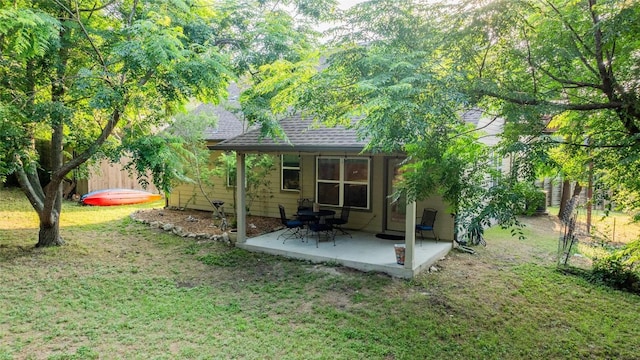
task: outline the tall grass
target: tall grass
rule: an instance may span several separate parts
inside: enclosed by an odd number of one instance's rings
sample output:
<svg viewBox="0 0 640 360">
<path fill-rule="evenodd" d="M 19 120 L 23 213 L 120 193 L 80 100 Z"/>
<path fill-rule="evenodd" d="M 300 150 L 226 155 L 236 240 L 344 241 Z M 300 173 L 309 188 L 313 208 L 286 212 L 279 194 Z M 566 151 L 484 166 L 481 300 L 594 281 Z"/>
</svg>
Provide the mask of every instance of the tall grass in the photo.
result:
<svg viewBox="0 0 640 360">
<path fill-rule="evenodd" d="M 49 249 L 33 249 L 37 221 L 18 192 L 0 189 L 0 359 L 216 359 L 479 359 L 636 358 L 640 328 L 640 297 L 593 285 L 581 279 L 556 272 L 553 260 L 557 234 L 542 227 L 527 227 L 527 240 L 512 239 L 505 230 L 492 229 L 487 232 L 488 247 L 478 249 L 478 255 L 454 253 L 436 265 L 441 270 L 407 281 L 330 266 L 323 266 L 240 250 L 217 243 L 190 241 L 153 230 L 129 220 L 128 214 L 141 206 L 104 208 L 81 207 L 71 203 L 65 204 L 62 231 L 68 245 Z"/>
</svg>

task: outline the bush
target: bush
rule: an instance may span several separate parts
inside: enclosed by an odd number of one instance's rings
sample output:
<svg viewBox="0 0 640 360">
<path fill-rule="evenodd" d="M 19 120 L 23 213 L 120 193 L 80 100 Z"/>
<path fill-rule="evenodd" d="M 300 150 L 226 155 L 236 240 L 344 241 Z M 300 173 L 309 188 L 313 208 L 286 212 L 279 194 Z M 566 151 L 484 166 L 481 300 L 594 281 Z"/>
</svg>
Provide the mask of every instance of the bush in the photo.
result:
<svg viewBox="0 0 640 360">
<path fill-rule="evenodd" d="M 629 291 L 635 293 L 640 293 L 640 276 L 634 269 L 632 265 L 626 262 L 615 253 L 602 259 L 595 260 L 591 275 L 591 280 L 614 288 Z"/>
<path fill-rule="evenodd" d="M 520 183 L 515 186 L 513 190 L 518 193 L 521 198 L 521 205 L 519 211 L 520 215 L 526 215 L 530 216 L 536 214 L 537 210 L 546 208 L 546 195 L 543 191 L 538 188 L 533 184 L 529 183 Z"/>
</svg>

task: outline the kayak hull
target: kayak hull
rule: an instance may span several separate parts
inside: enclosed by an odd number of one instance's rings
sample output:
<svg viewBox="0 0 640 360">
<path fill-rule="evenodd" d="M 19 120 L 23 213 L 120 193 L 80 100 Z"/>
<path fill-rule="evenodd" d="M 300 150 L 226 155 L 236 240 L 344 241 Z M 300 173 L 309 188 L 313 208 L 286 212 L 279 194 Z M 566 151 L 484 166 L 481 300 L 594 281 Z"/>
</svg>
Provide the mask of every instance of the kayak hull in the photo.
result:
<svg viewBox="0 0 640 360">
<path fill-rule="evenodd" d="M 83 195 L 80 200 L 80 203 L 84 205 L 101 206 L 111 206 L 136 204 L 160 200 L 162 195 L 158 194 L 153 194 L 145 191 L 126 189 L 107 189 L 105 190 L 99 190 Z"/>
</svg>

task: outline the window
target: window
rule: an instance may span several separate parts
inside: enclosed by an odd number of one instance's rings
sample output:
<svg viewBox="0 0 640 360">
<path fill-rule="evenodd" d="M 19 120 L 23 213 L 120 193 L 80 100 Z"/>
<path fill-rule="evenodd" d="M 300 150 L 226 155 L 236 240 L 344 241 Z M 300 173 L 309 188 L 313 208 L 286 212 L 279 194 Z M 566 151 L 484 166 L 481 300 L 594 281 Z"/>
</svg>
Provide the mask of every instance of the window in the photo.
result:
<svg viewBox="0 0 640 360">
<path fill-rule="evenodd" d="M 286 191 L 300 191 L 300 157 L 297 155 L 281 155 L 281 190 Z"/>
<path fill-rule="evenodd" d="M 490 175 L 490 180 L 485 181 L 485 186 L 493 187 L 498 185 L 500 178 L 502 174 L 502 164 L 503 160 L 497 152 L 491 151 L 489 161 L 489 166 L 491 170 Z"/>
<path fill-rule="evenodd" d="M 349 206 L 355 208 L 369 209 L 369 194 L 370 160 L 367 158 L 358 158 L 318 157 L 316 164 L 316 198 L 318 202 L 323 205 L 340 206 Z"/>
<path fill-rule="evenodd" d="M 237 170 L 235 166 L 227 168 L 226 175 L 226 186 L 229 187 L 235 187 L 236 185 L 236 178 Z"/>
</svg>

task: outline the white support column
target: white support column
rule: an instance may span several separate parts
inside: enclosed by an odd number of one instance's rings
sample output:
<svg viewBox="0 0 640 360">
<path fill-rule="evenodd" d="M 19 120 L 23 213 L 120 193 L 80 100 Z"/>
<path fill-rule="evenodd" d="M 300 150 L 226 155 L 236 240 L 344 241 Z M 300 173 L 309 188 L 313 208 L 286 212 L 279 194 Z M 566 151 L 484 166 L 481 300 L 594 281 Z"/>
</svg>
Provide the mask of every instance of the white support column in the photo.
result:
<svg viewBox="0 0 640 360">
<path fill-rule="evenodd" d="M 246 180 L 246 171 L 245 162 L 246 154 L 237 152 L 236 157 L 237 174 L 236 179 L 236 211 L 237 233 L 237 242 L 242 243 L 246 242 L 247 235 L 246 234 L 247 225 L 246 212 L 246 190 L 245 186 Z"/>
<path fill-rule="evenodd" d="M 406 208 L 405 229 L 405 263 L 404 267 L 407 269 L 413 269 L 414 267 L 415 236 L 416 216 L 416 202 L 407 202 Z"/>
</svg>

